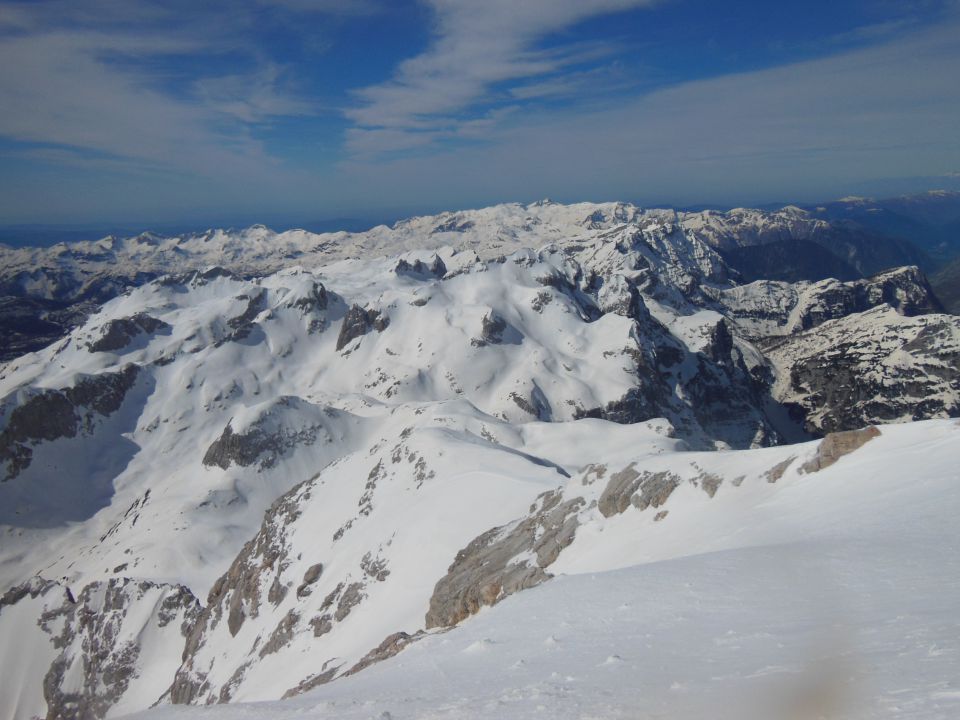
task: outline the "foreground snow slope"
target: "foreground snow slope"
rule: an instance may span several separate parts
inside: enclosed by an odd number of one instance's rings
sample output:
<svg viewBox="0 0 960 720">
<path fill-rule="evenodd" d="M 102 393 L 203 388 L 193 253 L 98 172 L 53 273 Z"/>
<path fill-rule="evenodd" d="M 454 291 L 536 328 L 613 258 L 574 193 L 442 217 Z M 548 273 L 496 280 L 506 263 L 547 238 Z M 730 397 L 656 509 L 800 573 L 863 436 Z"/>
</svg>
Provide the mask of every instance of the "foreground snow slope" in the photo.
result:
<svg viewBox="0 0 960 720">
<path fill-rule="evenodd" d="M 739 487 L 721 485 L 712 500 L 675 493 L 666 504 L 670 515 L 655 523 L 650 512 L 630 508 L 605 525 L 600 515 L 560 556 L 555 568 L 566 573 L 541 586 L 509 598 L 448 632 L 435 632 L 372 668 L 283 702 L 206 708 L 165 707 L 137 716 L 145 719 L 346 718 L 734 718 L 757 720 L 784 718 L 953 718 L 960 712 L 960 539 L 955 516 L 960 507 L 960 426 L 937 421 L 890 427 L 828 468 L 803 474 L 787 471 L 775 482 L 751 483 L 750 476 L 764 450 L 729 454 L 721 470 L 748 476 Z M 663 463 L 679 465 L 690 457 L 659 455 Z M 799 449 L 798 462 L 809 461 L 813 447 Z"/>
</svg>

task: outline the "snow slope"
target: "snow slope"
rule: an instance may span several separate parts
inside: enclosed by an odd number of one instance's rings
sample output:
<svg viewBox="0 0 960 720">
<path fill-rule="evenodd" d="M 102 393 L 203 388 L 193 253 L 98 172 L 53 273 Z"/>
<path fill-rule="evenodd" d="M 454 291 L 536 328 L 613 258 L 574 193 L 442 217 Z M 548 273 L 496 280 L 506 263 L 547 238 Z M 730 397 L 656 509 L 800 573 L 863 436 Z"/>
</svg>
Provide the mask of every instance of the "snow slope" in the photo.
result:
<svg viewBox="0 0 960 720">
<path fill-rule="evenodd" d="M 936 421 L 884 428 L 881 435 L 828 468 L 804 474 L 788 471 L 773 484 L 753 474 L 766 463 L 781 457 L 787 448 L 723 454 L 722 474 L 746 476 L 739 487 L 722 484 L 712 500 L 698 488 L 668 499 L 669 517 L 654 523 L 651 510 L 629 509 L 610 523 L 597 512 L 554 566 L 560 577 L 503 601 L 450 631 L 432 633 L 381 664 L 284 702 L 206 709 L 165 707 L 138 718 L 536 718 L 662 718 L 948 718 L 960 711 L 959 535 L 954 516 L 960 506 L 959 429 L 955 423 Z M 658 457 L 658 466 L 679 468 L 704 457 L 670 453 Z M 791 448 L 799 464 L 813 452 L 813 446 Z"/>
</svg>

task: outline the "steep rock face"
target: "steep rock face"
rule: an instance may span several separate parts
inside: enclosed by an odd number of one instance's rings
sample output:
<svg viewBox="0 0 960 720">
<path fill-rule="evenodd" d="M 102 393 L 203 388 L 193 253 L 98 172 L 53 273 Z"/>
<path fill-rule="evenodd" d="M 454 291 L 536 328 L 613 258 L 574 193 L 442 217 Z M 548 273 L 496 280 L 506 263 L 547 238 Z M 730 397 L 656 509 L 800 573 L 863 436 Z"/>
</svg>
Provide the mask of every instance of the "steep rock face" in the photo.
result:
<svg viewBox="0 0 960 720">
<path fill-rule="evenodd" d="M 862 275 L 855 268 L 828 249 L 814 241 L 801 239 L 788 239 L 757 245 L 751 245 L 730 249 L 722 253 L 726 262 L 740 273 L 741 279 L 745 282 L 768 280 L 789 282 L 816 281 L 832 278 L 845 281 L 858 279 Z"/>
<path fill-rule="evenodd" d="M 285 396 L 267 403 L 258 409 L 256 419 L 246 421 L 242 430 L 237 431 L 232 427 L 233 420 L 227 424 L 222 433 L 209 447 L 204 455 L 202 463 L 207 466 L 215 466 L 225 470 L 233 464 L 242 467 L 249 467 L 256 464 L 261 471 L 273 468 L 283 456 L 298 447 L 309 446 L 319 441 L 333 443 L 334 435 L 328 426 L 343 415 L 332 408 L 317 408 L 297 397 Z"/>
<path fill-rule="evenodd" d="M 87 585 L 75 599 L 67 588 L 55 582 L 36 578 L 7 592 L 0 602 L 0 633 L 12 632 L 11 624 L 21 622 L 20 613 L 32 604 L 35 627 L 28 630 L 33 642 L 49 649 L 50 664 L 44 671 L 41 687 L 30 687 L 22 701 L 51 720 L 96 720 L 147 708 L 160 697 L 177 667 L 176 649 L 182 645 L 200 610 L 198 602 L 186 588 L 120 578 Z M 8 645 L 0 649 L 4 667 L 14 667 L 18 653 L 29 648 Z"/>
<path fill-rule="evenodd" d="M 696 235 L 731 259 L 735 265 L 745 260 L 748 274 L 758 251 L 767 246 L 778 246 L 787 251 L 785 259 L 787 264 L 798 263 L 798 268 L 802 268 L 802 258 L 797 258 L 796 253 L 803 253 L 806 244 L 813 243 L 835 258 L 836 268 L 851 268 L 862 276 L 868 276 L 892 267 L 907 265 L 927 265 L 928 256 L 909 242 L 880 233 L 869 231 L 853 223 L 825 219 L 808 210 L 793 206 L 787 206 L 779 210 L 768 212 L 751 209 L 736 209 L 726 212 L 707 211 L 696 213 L 683 213 L 681 222 L 687 232 Z"/>
<path fill-rule="evenodd" d="M 488 345 L 496 345 L 503 342 L 503 335 L 507 328 L 507 322 L 500 316 L 492 311 L 482 316 L 479 337 L 471 338 L 471 343 L 476 347 L 484 347 Z"/>
<path fill-rule="evenodd" d="M 278 604 L 287 593 L 287 587 L 279 582 L 281 556 L 285 548 L 285 528 L 300 516 L 298 505 L 305 488 L 299 486 L 270 506 L 259 533 L 246 544 L 229 569 L 214 585 L 207 598 L 206 604 L 188 637 L 183 652 L 183 663 L 177 671 L 169 690 L 169 701 L 179 704 L 218 700 L 222 702 L 229 700 L 233 687 L 227 683 L 215 693 L 205 671 L 197 661 L 196 655 L 209 634 L 223 621 L 227 626 L 231 637 L 235 637 L 248 617 L 257 618 L 262 603 Z M 234 684 L 241 679 L 245 665 L 241 665 L 234 675 Z"/>
<path fill-rule="evenodd" d="M 768 281 L 761 281 L 713 293 L 725 314 L 751 336 L 757 337 L 786 335 L 812 329 L 827 321 L 838 319 L 885 304 L 908 316 L 942 312 L 942 307 L 923 273 L 917 267 L 902 267 L 869 278 L 847 282 L 830 279 L 815 283 L 787 283 Z"/>
<path fill-rule="evenodd" d="M 719 252 L 674 213 L 548 204 L 460 214 L 428 227 L 415 219 L 362 246 L 343 236 L 319 250 L 304 236 L 280 238 L 263 230 L 246 237 L 229 269 L 186 270 L 119 296 L 63 342 L 0 368 L 3 431 L 19 405 L 41 396 L 57 412 L 35 410 L 31 433 L 8 434 L 7 448 L 32 450 L 31 463 L 0 487 L 0 572 L 7 587 L 41 571 L 80 586 L 133 574 L 183 583 L 210 600 L 191 637 L 167 699 L 195 703 L 269 699 L 322 685 L 402 648 L 430 623 L 443 628 L 516 590 L 544 581 L 619 528 L 666 528 L 747 482 L 762 499 L 796 480 L 813 447 L 764 449 L 748 462 L 738 451 L 710 454 L 697 451 L 775 445 L 806 424 L 811 433 L 900 418 L 867 411 L 873 394 L 903 392 L 874 402 L 898 412 L 955 414 L 951 320 L 928 310 L 916 275 L 846 284 L 771 284 L 731 301 L 737 279 Z M 130 361 L 140 366 L 134 388 L 108 416 L 93 412 L 93 436 L 86 433 L 87 405 L 71 403 L 65 391 L 80 378 L 122 374 Z M 144 315 L 167 325 L 100 353 L 87 350 L 111 325 Z M 37 525 L 26 523 L 23 508 L 47 496 L 84 512 Z M 336 264 L 253 273 L 287 242 L 298 263 L 343 252 Z M 860 354 L 838 379 L 820 365 L 855 332 L 870 330 L 865 341 L 844 355 Z M 389 239 L 391 252 L 434 241 L 446 273 L 423 252 L 378 259 L 369 255 Z M 84 402 L 110 404 L 110 387 L 97 389 Z M 86 505 L 94 475 L 102 495 Z M 826 404 L 837 422 L 823 425 Z M 57 653 L 34 676 L 44 678 Z M 52 493 L 43 478 L 62 480 Z"/>
<path fill-rule="evenodd" d="M 340 332 L 337 339 L 336 350 L 341 350 L 355 339 L 361 337 L 374 329 L 381 333 L 389 324 L 389 318 L 382 315 L 378 309 L 365 309 L 357 305 L 352 305 L 344 317 Z"/>
<path fill-rule="evenodd" d="M 406 276 L 415 279 L 442 278 L 447 272 L 447 268 L 441 257 L 436 253 L 427 258 L 416 258 L 410 259 L 403 257 L 398 260 L 395 269 L 396 275 Z"/>
<path fill-rule="evenodd" d="M 136 382 L 141 368 L 131 364 L 117 372 L 110 372 L 80 378 L 73 386 L 57 390 L 45 390 L 5 399 L 3 430 L 0 434 L 0 462 L 4 463 L 3 482 L 14 479 L 31 464 L 35 447 L 40 443 L 92 433 L 98 418 L 108 417 L 120 408 L 127 394 Z"/>
<path fill-rule="evenodd" d="M 841 318 L 854 313 L 862 312 L 882 304 L 888 304 L 902 314 L 909 316 L 943 311 L 924 275 L 915 267 L 905 267 L 863 280 L 847 283 L 836 283 L 818 286 L 813 297 L 809 298 L 796 315 L 794 330 L 808 330 L 828 320 Z"/>
<path fill-rule="evenodd" d="M 299 229 L 277 234 L 260 225 L 237 231 L 214 230 L 177 237 L 164 237 L 147 233 L 128 238 L 109 237 L 96 241 L 57 245 L 50 248 L 0 248 L 0 322 L 6 328 L 5 316 L 17 324 L 16 347 L 34 349 L 80 322 L 92 308 L 164 274 L 178 282 L 204 282 L 217 273 L 246 277 L 273 273 L 296 263 L 309 266 L 352 258 L 407 252 L 393 267 L 399 275 L 421 281 L 455 274 L 469 264 L 466 255 L 483 261 L 553 241 L 571 250 L 603 239 L 631 248 L 653 272 L 646 281 L 667 277 L 669 284 L 695 294 L 701 282 L 723 283 L 737 275 L 722 258 L 737 250 L 816 243 L 823 251 L 837 256 L 837 262 L 866 276 L 892 266 L 923 263 L 923 257 L 908 243 L 864 232 L 791 206 L 772 212 L 737 209 L 724 213 L 642 209 L 626 203 L 579 204 L 566 206 L 554 202 L 506 205 L 411 219 L 359 233 L 312 234 Z M 649 284 L 646 292 L 665 292 Z"/>
<path fill-rule="evenodd" d="M 636 470 L 632 464 L 617 473 L 613 473 L 597 503 L 597 509 L 606 518 L 622 513 L 631 505 L 642 511 L 648 507 L 658 508 L 665 503 L 667 499 L 680 482 L 680 478 L 668 472 L 651 473 Z"/>
<path fill-rule="evenodd" d="M 938 297 L 948 311 L 954 314 L 960 314 L 960 256 L 936 272 L 931 278 L 931 282 Z"/>
<path fill-rule="evenodd" d="M 484 607 L 494 605 L 510 595 L 546 582 L 553 576 L 548 568 L 569 566 L 568 554 L 572 549 L 574 557 L 604 543 L 604 530 L 609 527 L 612 537 L 633 544 L 632 535 L 616 530 L 625 524 L 647 533 L 651 527 L 686 509 L 701 513 L 702 518 L 725 510 L 713 510 L 710 504 L 719 492 L 736 492 L 745 483 L 760 487 L 809 473 L 810 463 L 822 462 L 824 469 L 843 454 L 849 453 L 877 434 L 875 430 L 865 430 L 798 447 L 724 453 L 730 464 L 708 463 L 711 453 L 654 454 L 621 465 L 622 460 L 589 464 L 555 490 L 541 494 L 522 517 L 483 532 L 458 551 L 446 574 L 436 583 L 425 619 L 425 628 L 446 628 L 460 623 Z M 651 548 L 652 554 L 669 554 L 669 542 L 665 547 Z"/>
<path fill-rule="evenodd" d="M 553 491 L 540 496 L 531 508 L 531 516 L 510 525 L 494 528 L 479 536 L 459 552 L 446 575 L 437 582 L 430 600 L 430 606 L 425 618 L 425 628 L 453 626 L 485 606 L 489 606 L 514 593 L 537 585 L 551 576 L 543 570 L 556 559 L 562 549 L 573 541 L 577 526 L 576 512 L 585 504 L 581 498 L 561 502 L 561 492 Z"/>
<path fill-rule="evenodd" d="M 170 329 L 169 325 L 144 313 L 139 313 L 131 317 L 110 320 L 103 326 L 100 338 L 87 344 L 89 352 L 110 352 L 123 349 L 137 336 Z"/>
<path fill-rule="evenodd" d="M 821 433 L 855 429 L 866 425 L 938 417 L 952 417 L 960 414 L 960 318 L 944 315 L 927 315 L 910 318 L 902 316 L 888 306 L 879 306 L 870 311 L 825 323 L 810 331 L 786 338 L 767 352 L 777 367 L 776 397 L 786 404 L 797 406 L 806 419 L 807 428 L 812 432 Z"/>
<path fill-rule="evenodd" d="M 61 301 L 34 297 L 0 296 L 0 363 L 4 363 L 28 353 L 38 351 L 66 335 L 75 327 L 82 325 L 100 305 L 93 301 Z"/>
</svg>

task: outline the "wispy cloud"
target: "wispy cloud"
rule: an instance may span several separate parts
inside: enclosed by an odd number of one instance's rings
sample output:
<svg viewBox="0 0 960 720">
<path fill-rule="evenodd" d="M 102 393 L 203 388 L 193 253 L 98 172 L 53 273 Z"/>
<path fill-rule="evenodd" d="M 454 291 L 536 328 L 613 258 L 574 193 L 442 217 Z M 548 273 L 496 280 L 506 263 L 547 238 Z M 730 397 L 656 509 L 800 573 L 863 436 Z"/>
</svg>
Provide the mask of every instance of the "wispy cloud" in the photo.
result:
<svg viewBox="0 0 960 720">
<path fill-rule="evenodd" d="M 189 13 L 190 23 L 182 22 L 187 5 L 180 0 L 160 1 L 93 0 L 81 3 L 56 0 L 15 2 L 0 6 L 0 102 L 0 137 L 15 141 L 88 151 L 206 175 L 255 170 L 256 165 L 272 163 L 253 132 L 257 125 L 273 118 L 317 113 L 317 103 L 299 94 L 284 67 L 259 53 L 248 34 L 264 22 L 263 11 L 290 13 L 367 13 L 375 7 L 371 0 L 301 2 L 297 0 L 212 1 Z M 229 55 L 236 59 L 231 63 L 208 62 Z M 189 68 L 178 73 L 169 67 Z"/>
<path fill-rule="evenodd" d="M 481 3 L 470 0 L 428 0 L 435 15 L 434 36 L 428 50 L 401 63 L 390 81 L 356 90 L 357 105 L 345 112 L 354 125 L 348 136 L 348 151 L 369 155 L 421 145 L 427 139 L 455 134 L 462 123 L 472 121 L 462 115 L 488 99 L 496 87 L 514 82 L 532 88 L 531 79 L 544 77 L 604 55 L 604 48 L 568 41 L 545 49 L 538 44 L 545 38 L 591 17 L 651 4 L 653 0 L 490 0 Z M 521 99 L 524 89 L 511 94 L 508 87 L 503 99 Z M 555 89 L 563 81 L 553 78 Z"/>
<path fill-rule="evenodd" d="M 675 202 L 697 202 L 710 197 L 716 202 L 816 198 L 857 189 L 860 184 L 893 177 L 929 177 L 954 170 L 960 162 L 960 136 L 956 133 L 960 109 L 960 45 L 960 17 L 890 38 L 885 42 L 791 65 L 685 83 L 628 98 L 599 110 L 580 106 L 514 114 L 490 130 L 483 147 L 448 147 L 420 157 L 404 157 L 378 163 L 355 162 L 349 166 L 358 184 L 378 193 L 390 185 L 409 202 L 426 197 L 441 205 L 466 196 L 481 202 L 548 195 L 566 199 L 600 198 L 671 199 Z"/>
</svg>

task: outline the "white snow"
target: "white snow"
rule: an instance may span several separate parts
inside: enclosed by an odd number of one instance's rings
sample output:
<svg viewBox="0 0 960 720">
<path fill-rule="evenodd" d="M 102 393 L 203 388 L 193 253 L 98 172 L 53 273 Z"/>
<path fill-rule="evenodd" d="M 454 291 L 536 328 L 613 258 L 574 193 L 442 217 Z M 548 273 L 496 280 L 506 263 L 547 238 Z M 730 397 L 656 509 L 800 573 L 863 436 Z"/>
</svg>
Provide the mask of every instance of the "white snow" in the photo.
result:
<svg viewBox="0 0 960 720">
<path fill-rule="evenodd" d="M 953 422 L 927 422 L 884 428 L 883 435 L 824 471 L 785 477 L 775 484 L 724 488 L 701 508 L 692 498 L 671 497 L 669 517 L 655 526 L 641 521 L 645 513 L 629 511 L 620 517 L 634 528 L 628 533 L 612 526 L 574 543 L 569 561 L 561 554 L 560 566 L 568 573 L 486 610 L 449 632 L 431 634 L 391 660 L 284 702 L 205 708 L 164 707 L 138 716 L 147 719 L 336 718 L 743 718 L 951 718 L 960 711 L 960 536 L 954 516 L 960 507 L 960 428 Z M 732 453 L 726 470 L 753 473 L 753 456 L 790 449 Z M 748 509 L 731 514 L 732 504 L 718 503 L 723 494 L 740 498 Z M 576 552 L 581 541 L 586 549 L 603 543 L 605 553 Z M 670 523 L 687 523 L 683 531 L 667 532 Z"/>
</svg>

